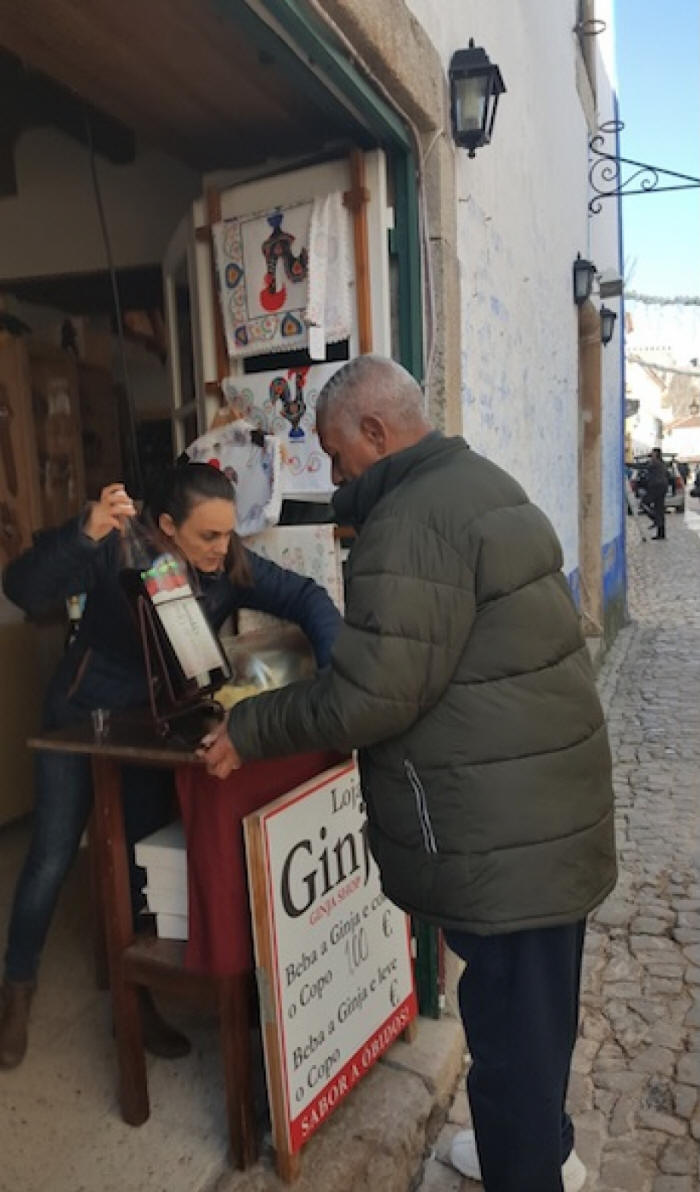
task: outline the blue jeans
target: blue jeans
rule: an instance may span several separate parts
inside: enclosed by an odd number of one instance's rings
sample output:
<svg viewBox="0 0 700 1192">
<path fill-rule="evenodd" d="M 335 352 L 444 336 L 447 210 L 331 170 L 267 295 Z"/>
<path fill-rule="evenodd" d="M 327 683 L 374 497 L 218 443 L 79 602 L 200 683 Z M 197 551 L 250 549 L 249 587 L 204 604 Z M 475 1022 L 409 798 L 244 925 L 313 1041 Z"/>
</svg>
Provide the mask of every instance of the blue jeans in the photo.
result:
<svg viewBox="0 0 700 1192">
<path fill-rule="evenodd" d="M 585 926 L 585 922 L 484 937 L 449 930 L 444 933 L 448 946 L 467 963 L 459 984 L 460 1010 L 472 1059 L 467 1086 L 484 1186 L 487 1192 L 562 1192 L 561 1168 L 573 1148 L 573 1125 L 565 1109 L 571 1059 L 578 1028 L 580 975 Z"/>
<path fill-rule="evenodd" d="M 5 978 L 11 981 L 29 981 L 35 979 L 43 946 L 64 879 L 76 855 L 92 806 L 92 784 L 89 758 L 80 755 L 43 752 L 36 756 L 36 796 L 31 843 L 17 885 L 11 914 L 5 963 Z M 123 767 L 124 817 L 129 856 L 131 896 L 134 916 L 143 908 L 144 871 L 135 865 L 133 850 L 134 843 L 171 819 L 173 785 L 171 772 L 134 767 Z"/>
</svg>

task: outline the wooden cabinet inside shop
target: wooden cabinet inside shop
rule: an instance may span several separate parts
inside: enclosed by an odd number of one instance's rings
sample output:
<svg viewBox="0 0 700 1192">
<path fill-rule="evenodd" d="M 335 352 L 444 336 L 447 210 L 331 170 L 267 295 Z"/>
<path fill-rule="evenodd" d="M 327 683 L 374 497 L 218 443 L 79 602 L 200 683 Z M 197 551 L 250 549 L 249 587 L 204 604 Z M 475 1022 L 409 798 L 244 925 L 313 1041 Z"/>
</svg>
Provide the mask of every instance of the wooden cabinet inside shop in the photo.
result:
<svg viewBox="0 0 700 1192">
<path fill-rule="evenodd" d="M 6 336 L 0 338 L 0 564 L 1 568 L 30 545 L 34 532 L 58 526 L 81 511 L 87 497 L 97 496 L 102 486 L 122 476 L 119 405 L 113 380 L 106 370 L 80 363 L 73 354 L 29 338 Z M 32 797 L 31 764 L 25 743 L 27 736 L 37 728 L 45 684 L 62 648 L 65 622 L 62 609 L 57 609 L 56 624 L 37 626 L 24 621 L 8 610 L 0 627 L 0 825 L 29 809 Z"/>
</svg>

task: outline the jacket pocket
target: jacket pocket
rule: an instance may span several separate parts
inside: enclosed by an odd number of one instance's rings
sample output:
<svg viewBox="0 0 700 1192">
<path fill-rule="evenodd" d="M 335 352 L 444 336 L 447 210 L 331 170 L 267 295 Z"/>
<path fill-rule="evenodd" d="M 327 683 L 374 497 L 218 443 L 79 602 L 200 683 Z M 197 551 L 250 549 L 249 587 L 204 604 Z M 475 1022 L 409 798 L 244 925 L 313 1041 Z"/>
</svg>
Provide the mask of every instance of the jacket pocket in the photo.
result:
<svg viewBox="0 0 700 1192">
<path fill-rule="evenodd" d="M 410 760 L 406 758 L 403 763 L 408 779 L 413 791 L 425 849 L 432 854 L 437 854 L 438 850 L 428 810 L 426 794 L 418 774 Z"/>
</svg>

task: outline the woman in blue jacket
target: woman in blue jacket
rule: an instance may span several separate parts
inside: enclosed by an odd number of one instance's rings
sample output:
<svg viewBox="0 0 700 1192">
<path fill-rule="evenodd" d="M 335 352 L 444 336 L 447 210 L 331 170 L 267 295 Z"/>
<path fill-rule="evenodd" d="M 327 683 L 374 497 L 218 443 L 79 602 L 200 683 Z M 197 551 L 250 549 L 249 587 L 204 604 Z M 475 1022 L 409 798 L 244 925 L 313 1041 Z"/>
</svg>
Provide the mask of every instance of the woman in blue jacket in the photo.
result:
<svg viewBox="0 0 700 1192">
<path fill-rule="evenodd" d="M 76 593 L 88 593 L 79 632 L 50 682 L 44 706 L 43 729 L 55 729 L 90 717 L 93 708 L 122 709 L 144 704 L 148 697 L 142 650 L 133 615 L 118 578 L 123 562 L 121 527 L 137 512 L 121 483 L 103 489 L 100 500 L 62 527 L 39 535 L 33 547 L 8 566 L 3 579 L 4 593 L 30 616 L 42 615 Z M 170 471 L 149 507 L 150 518 L 194 571 L 204 612 L 217 631 L 231 613 L 242 607 L 263 611 L 297 623 L 311 641 L 319 667 L 327 664 L 341 618 L 326 592 L 311 580 L 281 568 L 245 549 L 235 534 L 235 495 L 228 478 L 208 464 L 185 464 Z M 9 927 L 0 1013 L 0 1068 L 18 1066 L 26 1051 L 29 1012 L 41 951 L 64 878 L 76 854 L 91 809 L 92 791 L 89 759 L 78 755 L 39 753 L 36 765 L 36 795 L 32 841 L 17 885 Z M 135 867 L 132 845 L 167 820 L 173 779 L 169 773 L 135 767 L 124 768 L 124 815 L 130 854 L 132 904 L 135 916 L 142 907 L 142 872 Z M 170 1057 L 186 1054 L 189 1042 L 160 1018 L 147 990 L 142 993 L 145 1044 L 153 1054 Z"/>
</svg>

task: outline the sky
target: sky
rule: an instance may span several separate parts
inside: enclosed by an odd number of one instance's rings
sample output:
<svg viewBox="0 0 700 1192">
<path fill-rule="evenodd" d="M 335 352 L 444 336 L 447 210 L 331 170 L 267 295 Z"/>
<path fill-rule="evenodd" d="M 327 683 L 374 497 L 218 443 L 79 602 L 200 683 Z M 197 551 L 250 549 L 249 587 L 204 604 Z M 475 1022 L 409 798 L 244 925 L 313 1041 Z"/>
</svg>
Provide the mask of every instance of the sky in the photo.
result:
<svg viewBox="0 0 700 1192">
<path fill-rule="evenodd" d="M 700 0 L 615 0 L 615 32 L 620 119 L 624 122 L 621 155 L 700 178 Z M 665 296 L 700 295 L 700 189 L 625 197 L 622 202 L 626 286 L 641 293 Z"/>
</svg>

